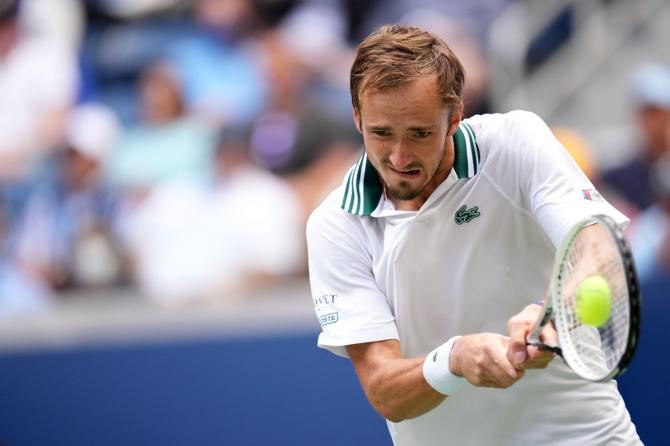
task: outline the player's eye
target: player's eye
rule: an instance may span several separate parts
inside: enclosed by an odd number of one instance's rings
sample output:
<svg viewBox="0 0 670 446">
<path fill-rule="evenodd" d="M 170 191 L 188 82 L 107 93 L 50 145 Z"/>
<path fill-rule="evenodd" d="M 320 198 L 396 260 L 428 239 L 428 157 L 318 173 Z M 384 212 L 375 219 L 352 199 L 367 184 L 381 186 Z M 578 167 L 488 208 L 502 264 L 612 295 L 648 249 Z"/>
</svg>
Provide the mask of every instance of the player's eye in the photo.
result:
<svg viewBox="0 0 670 446">
<path fill-rule="evenodd" d="M 427 131 L 416 131 L 415 130 L 414 135 L 417 139 L 424 139 L 428 138 L 431 134 L 431 132 Z"/>
<path fill-rule="evenodd" d="M 387 137 L 391 135 L 390 131 L 389 131 L 385 129 L 374 129 L 370 131 L 372 132 L 371 133 L 379 137 Z"/>
</svg>

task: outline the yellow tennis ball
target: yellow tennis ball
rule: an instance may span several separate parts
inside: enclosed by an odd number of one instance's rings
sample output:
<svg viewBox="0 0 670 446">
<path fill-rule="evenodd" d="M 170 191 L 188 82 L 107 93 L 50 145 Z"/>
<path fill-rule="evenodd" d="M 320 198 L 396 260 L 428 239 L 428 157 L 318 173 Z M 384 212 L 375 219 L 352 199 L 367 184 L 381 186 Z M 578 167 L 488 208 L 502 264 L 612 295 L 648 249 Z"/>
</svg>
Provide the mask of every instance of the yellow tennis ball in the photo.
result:
<svg viewBox="0 0 670 446">
<path fill-rule="evenodd" d="M 576 295 L 576 311 L 577 315 L 583 324 L 598 327 L 602 326 L 609 320 L 612 300 L 611 291 L 606 279 L 600 275 L 592 275 L 583 280 L 578 287 Z"/>
</svg>

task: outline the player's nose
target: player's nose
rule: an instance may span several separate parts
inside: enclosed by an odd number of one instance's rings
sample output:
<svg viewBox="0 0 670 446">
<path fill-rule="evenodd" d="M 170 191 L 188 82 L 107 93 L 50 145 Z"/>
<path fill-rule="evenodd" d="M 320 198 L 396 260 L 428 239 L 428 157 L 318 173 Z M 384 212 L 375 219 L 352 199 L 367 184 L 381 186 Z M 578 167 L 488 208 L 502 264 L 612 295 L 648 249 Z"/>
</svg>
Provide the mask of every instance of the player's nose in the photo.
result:
<svg viewBox="0 0 670 446">
<path fill-rule="evenodd" d="M 401 140 L 395 143 L 392 148 L 389 158 L 393 168 L 401 171 L 406 169 L 414 162 L 414 158 L 408 146 Z"/>
</svg>

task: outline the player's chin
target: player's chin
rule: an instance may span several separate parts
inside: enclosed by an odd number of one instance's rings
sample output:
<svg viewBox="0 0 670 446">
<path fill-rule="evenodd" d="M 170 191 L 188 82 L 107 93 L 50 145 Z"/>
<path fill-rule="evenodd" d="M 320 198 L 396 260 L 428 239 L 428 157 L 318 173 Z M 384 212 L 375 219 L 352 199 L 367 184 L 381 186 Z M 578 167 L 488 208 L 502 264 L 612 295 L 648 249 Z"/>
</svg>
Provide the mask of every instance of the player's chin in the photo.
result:
<svg viewBox="0 0 670 446">
<path fill-rule="evenodd" d="M 397 185 L 388 185 L 388 195 L 393 198 L 406 201 L 415 199 L 419 196 L 422 189 L 421 187 L 415 187 L 404 182 Z"/>
<path fill-rule="evenodd" d="M 389 194 L 393 197 L 402 200 L 411 200 L 417 197 L 425 187 L 426 181 L 422 175 L 418 174 L 419 175 L 401 178 L 390 178 L 386 183 Z"/>
</svg>

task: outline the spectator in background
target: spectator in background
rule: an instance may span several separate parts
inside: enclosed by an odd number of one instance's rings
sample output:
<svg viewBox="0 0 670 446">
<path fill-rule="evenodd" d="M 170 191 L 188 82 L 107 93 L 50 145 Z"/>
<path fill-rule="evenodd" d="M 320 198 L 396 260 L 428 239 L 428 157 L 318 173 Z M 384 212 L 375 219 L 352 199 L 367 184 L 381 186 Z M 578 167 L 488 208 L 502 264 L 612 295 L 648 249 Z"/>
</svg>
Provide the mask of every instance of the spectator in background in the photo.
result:
<svg viewBox="0 0 670 446">
<path fill-rule="evenodd" d="M 138 208 L 128 226 L 128 242 L 136 267 L 136 279 L 147 296 L 165 305 L 177 305 L 205 300 L 224 301 L 244 295 L 248 291 L 269 281 L 302 272 L 305 268 L 303 226 L 300 205 L 293 191 L 285 182 L 257 166 L 251 161 L 248 151 L 248 132 L 237 129 L 227 129 L 222 133 L 214 161 L 217 174 L 215 180 L 209 183 L 184 182 L 164 184 L 156 188 Z"/>
<path fill-rule="evenodd" d="M 21 19 L 22 25 L 33 37 L 51 41 L 58 41 L 72 51 L 78 51 L 82 42 L 83 32 L 86 25 L 84 18 L 85 3 L 80 0 L 19 0 L 21 5 Z"/>
<path fill-rule="evenodd" d="M 197 39 L 184 42 L 174 50 L 185 50 L 183 62 L 175 63 L 173 50 L 169 66 L 162 65 L 161 70 L 169 75 L 175 88 L 162 88 L 164 97 L 175 97 L 176 87 L 183 87 L 186 98 L 182 107 L 164 107 L 179 112 L 162 115 L 195 121 L 204 115 L 189 92 L 194 87 L 214 108 L 204 113 L 209 122 L 251 122 L 250 126 L 243 125 L 225 126 L 216 156 L 209 158 L 202 169 L 191 169 L 201 175 L 172 175 L 160 180 L 146 182 L 146 196 L 130 207 L 124 225 L 125 240 L 134 265 L 134 276 L 145 294 L 163 303 L 173 304 L 208 299 L 228 299 L 269 280 L 304 271 L 303 245 L 304 221 L 315 205 L 348 168 L 358 137 L 348 115 L 341 115 L 321 94 L 331 86 L 294 51 L 286 34 L 273 27 L 256 26 L 251 3 L 206 1 L 197 4 L 199 16 L 216 22 L 207 41 Z M 171 151 L 169 144 L 177 139 L 170 136 L 163 145 L 146 141 L 130 152 L 121 143 L 111 177 L 128 179 L 115 182 L 127 190 L 143 183 L 147 171 L 166 164 L 184 169 L 188 162 L 170 163 Z M 257 76 L 263 89 L 263 100 L 246 111 L 226 112 L 212 120 L 209 111 L 237 110 L 240 96 Z M 255 72 L 241 83 L 234 82 L 231 54 L 248 59 L 252 53 L 263 64 L 246 66 Z M 190 78 L 191 74 L 211 76 L 212 86 L 222 90 L 207 90 L 207 83 Z M 194 142 L 173 153 L 203 154 Z M 218 167 L 213 178 L 201 174 L 214 164 Z M 154 154 L 141 159 L 131 154 L 140 152 Z M 245 99 L 241 103 L 245 107 L 255 104 Z M 125 152 L 129 156 L 126 162 L 119 162 Z M 255 49 L 247 54 L 251 41 Z M 176 103 L 165 99 L 160 104 Z"/>
<path fill-rule="evenodd" d="M 565 148 L 592 183 L 596 183 L 599 177 L 593 158 L 591 147 L 583 137 L 579 133 L 572 129 L 565 127 L 555 126 L 551 128 L 552 132 L 556 138 Z"/>
<path fill-rule="evenodd" d="M 282 61 L 284 57 L 273 58 L 272 51 L 279 45 L 280 55 L 287 52 L 292 58 L 289 62 L 285 71 L 300 80 L 300 86 L 309 90 L 302 95 L 317 95 L 320 101 L 328 104 L 329 113 L 348 123 L 350 122 L 351 102 L 345 97 L 349 87 L 349 74 L 347 69 L 354 57 L 353 49 L 346 42 L 347 29 L 342 2 L 326 2 L 318 1 L 301 1 L 284 16 L 274 31 L 268 31 L 265 35 L 266 51 L 271 53 L 266 59 L 270 61 L 270 79 L 266 82 L 272 86 L 275 82 L 273 78 L 277 70 L 272 68 L 278 61 Z M 276 93 L 268 92 L 276 97 Z"/>
<path fill-rule="evenodd" d="M 56 146 L 62 138 L 64 121 L 69 108 L 74 101 L 78 80 L 76 57 L 72 47 L 59 40 L 42 37 L 38 32 L 34 36 L 22 24 L 18 0 L 0 0 L 0 136 L 0 186 L 7 203 L 10 221 L 19 215 L 26 198 L 30 178 L 44 153 Z"/>
<path fill-rule="evenodd" d="M 230 127 L 221 133 L 216 157 L 217 175 L 216 190 L 212 207 L 215 214 L 213 219 L 224 227 L 222 234 L 228 234 L 220 242 L 220 248 L 226 251 L 228 264 L 223 268 L 220 277 L 225 289 L 249 290 L 259 285 L 289 276 L 306 273 L 303 210 L 297 194 L 288 182 L 255 164 L 249 154 L 249 131 Z"/>
<path fill-rule="evenodd" d="M 635 102 L 637 122 L 640 133 L 639 146 L 633 157 L 620 165 L 602 173 L 602 178 L 607 187 L 614 193 L 627 200 L 639 211 L 646 209 L 654 202 L 654 194 L 651 187 L 650 180 L 651 166 L 660 158 L 670 150 L 670 68 L 662 65 L 655 64 L 641 67 L 634 72 L 632 83 L 632 92 Z"/>
<path fill-rule="evenodd" d="M 632 222 L 628 235 L 631 243 L 640 281 L 644 283 L 658 277 L 670 279 L 670 152 L 661 157 L 651 166 L 650 173 L 651 187 L 656 199 L 655 203 L 639 214 Z"/>
<path fill-rule="evenodd" d="M 351 8 L 365 9 L 366 12 L 360 23 L 358 32 L 352 36 L 352 43 L 359 41 L 367 35 L 369 31 L 385 23 L 398 23 L 409 12 L 415 10 L 430 10 L 437 11 L 448 16 L 449 21 L 454 21 L 462 24 L 474 33 L 474 37 L 480 41 L 486 41 L 488 34 L 496 18 L 513 0 L 470 0 L 466 1 L 450 0 L 368 0 L 364 2 L 345 2 L 356 6 L 347 6 Z"/>
<path fill-rule="evenodd" d="M 140 122 L 123 133 L 110 161 L 108 172 L 112 183 L 130 193 L 145 193 L 161 182 L 187 178 L 201 180 L 209 175 L 212 154 L 214 147 L 214 138 L 212 129 L 196 117 L 189 115 L 185 109 L 181 86 L 171 67 L 161 62 L 156 62 L 145 69 L 139 82 L 139 108 Z"/>
<path fill-rule="evenodd" d="M 99 286 L 112 285 L 120 279 L 120 259 L 117 253 L 115 241 L 116 195 L 101 181 L 103 165 L 117 137 L 118 123 L 114 115 L 106 108 L 97 104 L 85 104 L 77 107 L 71 112 L 67 124 L 63 147 L 55 152 L 50 160 L 51 174 L 39 183 L 28 202 L 22 224 L 17 228 L 16 241 L 16 260 L 21 268 L 51 288 L 58 290 L 84 286 Z"/>
<path fill-rule="evenodd" d="M 197 28 L 193 36 L 182 40 L 168 51 L 168 59 L 180 79 L 183 90 L 185 105 L 189 112 L 205 117 L 208 121 L 221 125 L 248 123 L 263 105 L 265 98 L 263 71 L 254 41 L 253 36 L 259 25 L 254 2 L 246 0 L 197 0 L 194 15 Z"/>
<path fill-rule="evenodd" d="M 309 57 L 314 54 L 329 54 L 334 47 L 336 52 L 339 45 L 333 44 L 337 37 L 317 37 L 308 50 L 295 39 L 297 29 L 305 29 L 312 15 L 291 16 L 275 30 L 267 30 L 260 40 L 266 65 L 268 99 L 262 111 L 251 123 L 250 152 L 255 162 L 285 179 L 290 183 L 302 203 L 304 220 L 334 185 L 339 183 L 342 175 L 348 168 L 360 139 L 351 121 L 349 104 L 346 114 L 341 111 L 345 108 L 332 98 L 332 90 L 337 89 L 338 85 L 323 77 L 323 72 L 315 68 Z M 320 32 L 331 33 L 324 28 Z"/>
<path fill-rule="evenodd" d="M 601 173 L 595 160 L 593 154 L 593 149 L 586 139 L 578 132 L 574 129 L 557 126 L 551 129 L 557 139 L 566 149 L 571 156 L 593 184 L 598 191 L 605 190 L 608 188 L 602 183 Z M 634 215 L 639 211 L 627 200 L 622 198 L 615 194 L 608 197 L 608 201 L 618 209 L 625 215 Z"/>
<path fill-rule="evenodd" d="M 14 245 L 7 203 L 3 202 L 0 208 L 0 240 L 2 240 L 0 255 L 0 318 L 13 316 L 17 314 L 23 314 L 43 310 L 49 307 L 53 297 L 50 289 L 36 273 L 28 270 L 16 262 L 13 255 Z"/>
</svg>

